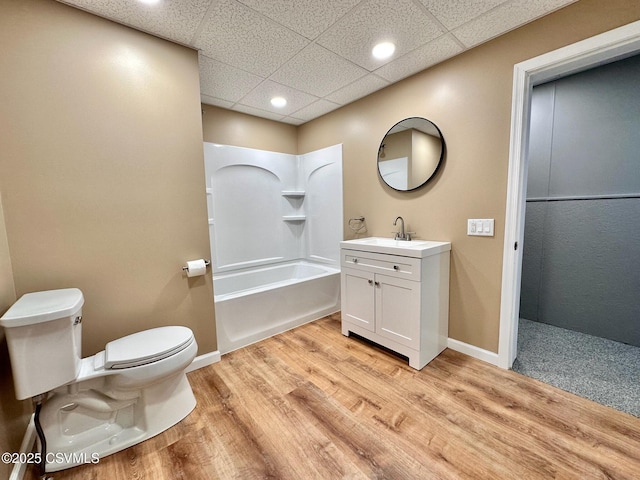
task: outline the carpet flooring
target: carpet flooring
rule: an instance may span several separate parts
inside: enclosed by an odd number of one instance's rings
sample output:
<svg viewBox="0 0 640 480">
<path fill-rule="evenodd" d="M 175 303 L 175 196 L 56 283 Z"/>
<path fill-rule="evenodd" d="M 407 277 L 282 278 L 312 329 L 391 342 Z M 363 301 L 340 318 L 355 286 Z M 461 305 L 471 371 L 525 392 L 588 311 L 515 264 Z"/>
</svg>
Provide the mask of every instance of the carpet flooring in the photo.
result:
<svg viewBox="0 0 640 480">
<path fill-rule="evenodd" d="M 607 406 L 640 417 L 640 347 L 633 346 L 525 319 L 520 319 L 518 335 L 518 354 L 513 366 L 514 371 Z"/>
</svg>

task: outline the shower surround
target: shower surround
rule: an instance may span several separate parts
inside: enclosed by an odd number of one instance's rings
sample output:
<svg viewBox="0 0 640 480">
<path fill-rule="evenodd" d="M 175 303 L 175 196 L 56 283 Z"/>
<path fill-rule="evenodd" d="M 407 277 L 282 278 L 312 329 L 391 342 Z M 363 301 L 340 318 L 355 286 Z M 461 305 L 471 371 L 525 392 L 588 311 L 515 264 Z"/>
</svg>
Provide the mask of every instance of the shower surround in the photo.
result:
<svg viewBox="0 0 640 480">
<path fill-rule="evenodd" d="M 206 179 L 218 342 L 218 351 L 225 353 L 337 311 L 340 303 L 339 243 L 342 239 L 342 145 L 336 145 L 302 155 L 294 155 L 204 142 Z M 267 274 L 263 272 L 296 272 L 289 275 Z M 310 275 L 300 274 L 312 270 Z"/>
</svg>

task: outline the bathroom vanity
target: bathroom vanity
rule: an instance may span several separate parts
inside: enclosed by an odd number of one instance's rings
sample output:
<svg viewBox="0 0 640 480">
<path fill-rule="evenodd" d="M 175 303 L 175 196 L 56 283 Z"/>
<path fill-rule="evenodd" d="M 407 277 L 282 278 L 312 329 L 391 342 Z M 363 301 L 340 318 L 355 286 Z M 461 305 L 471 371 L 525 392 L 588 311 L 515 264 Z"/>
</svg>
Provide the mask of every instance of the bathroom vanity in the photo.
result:
<svg viewBox="0 0 640 480">
<path fill-rule="evenodd" d="M 378 237 L 341 241 L 341 298 L 342 334 L 348 336 L 353 333 L 408 357 L 410 366 L 416 369 L 422 368 L 446 348 L 448 335 L 450 243 L 418 240 L 404 241 Z"/>
</svg>

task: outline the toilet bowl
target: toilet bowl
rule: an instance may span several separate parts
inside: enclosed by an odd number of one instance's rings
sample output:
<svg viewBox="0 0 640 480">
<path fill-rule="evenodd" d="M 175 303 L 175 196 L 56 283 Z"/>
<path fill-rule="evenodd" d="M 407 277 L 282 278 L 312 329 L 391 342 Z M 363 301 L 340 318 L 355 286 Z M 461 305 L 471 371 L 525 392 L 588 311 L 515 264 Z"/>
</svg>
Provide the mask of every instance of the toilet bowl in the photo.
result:
<svg viewBox="0 0 640 480">
<path fill-rule="evenodd" d="M 139 332 L 109 342 L 103 351 L 89 357 L 81 358 L 81 338 L 83 295 L 77 288 L 26 293 L 0 318 L 0 325 L 4 327 L 11 360 L 17 399 L 40 396 L 45 398 L 39 413 L 39 421 L 46 440 L 46 472 L 53 472 L 88 462 L 92 462 L 157 435 L 185 418 L 195 408 L 196 402 L 185 372 L 197 354 L 197 344 L 191 330 L 182 326 L 165 326 Z"/>
</svg>

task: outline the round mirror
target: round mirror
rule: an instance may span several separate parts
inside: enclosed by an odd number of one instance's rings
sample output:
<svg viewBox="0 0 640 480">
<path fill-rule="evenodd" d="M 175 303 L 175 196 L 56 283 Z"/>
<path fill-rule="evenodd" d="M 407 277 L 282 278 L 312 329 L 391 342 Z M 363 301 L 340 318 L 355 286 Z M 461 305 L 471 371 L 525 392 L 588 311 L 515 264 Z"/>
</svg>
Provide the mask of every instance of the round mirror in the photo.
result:
<svg viewBox="0 0 640 480">
<path fill-rule="evenodd" d="M 444 140 L 440 131 L 436 125 L 430 121 L 420 117 L 412 117 L 403 120 L 394 125 L 386 134 L 379 146 L 377 162 L 379 175 L 386 184 L 395 190 L 406 191 L 417 189 L 431 179 L 440 165 L 444 154 Z"/>
</svg>

